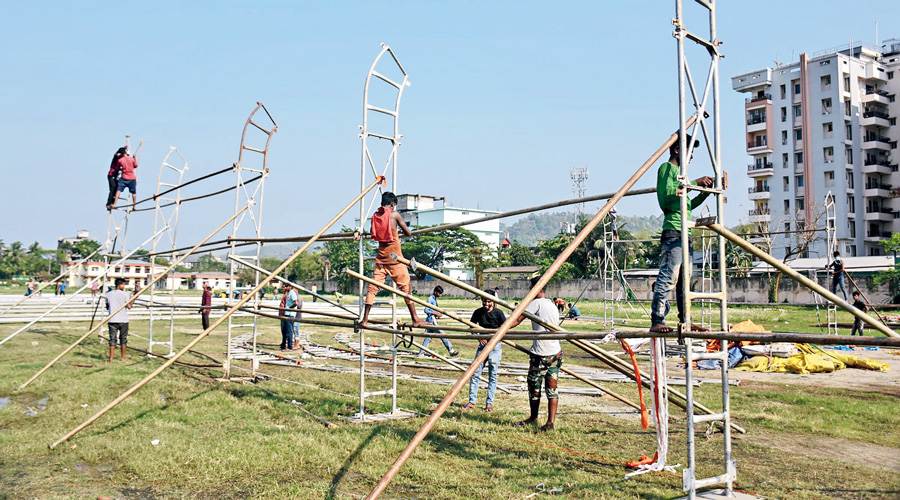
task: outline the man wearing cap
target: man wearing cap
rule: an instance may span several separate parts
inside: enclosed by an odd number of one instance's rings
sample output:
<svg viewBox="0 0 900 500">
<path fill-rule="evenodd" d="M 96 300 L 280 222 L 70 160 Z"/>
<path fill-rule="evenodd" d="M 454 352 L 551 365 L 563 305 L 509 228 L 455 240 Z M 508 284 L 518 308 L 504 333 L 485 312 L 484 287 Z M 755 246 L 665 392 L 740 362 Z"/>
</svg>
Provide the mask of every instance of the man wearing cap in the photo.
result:
<svg viewBox="0 0 900 500">
<path fill-rule="evenodd" d="M 660 241 L 661 245 L 660 267 L 658 277 L 653 287 L 651 314 L 651 332 L 671 332 L 673 329 L 665 324 L 665 317 L 669 310 L 669 299 L 673 285 L 676 289 L 676 301 L 680 323 L 685 323 L 683 290 L 681 270 L 683 259 L 681 232 L 682 227 L 680 198 L 683 190 L 679 180 L 681 170 L 679 164 L 680 148 L 677 140 L 669 149 L 670 154 L 668 161 L 659 166 L 657 184 L 657 197 L 659 205 L 664 214 L 664 219 Z M 701 205 L 710 194 L 701 191 L 695 198 L 689 199 L 687 219 L 691 217 L 690 211 Z M 713 178 L 705 176 L 695 180 L 691 184 L 708 188 L 713 186 Z M 690 145 L 692 138 L 687 134 L 685 144 Z M 692 256 L 690 239 L 687 255 Z M 700 330 L 697 326 L 691 325 L 692 330 Z M 694 147 L 699 146 L 699 141 L 694 141 Z"/>
</svg>

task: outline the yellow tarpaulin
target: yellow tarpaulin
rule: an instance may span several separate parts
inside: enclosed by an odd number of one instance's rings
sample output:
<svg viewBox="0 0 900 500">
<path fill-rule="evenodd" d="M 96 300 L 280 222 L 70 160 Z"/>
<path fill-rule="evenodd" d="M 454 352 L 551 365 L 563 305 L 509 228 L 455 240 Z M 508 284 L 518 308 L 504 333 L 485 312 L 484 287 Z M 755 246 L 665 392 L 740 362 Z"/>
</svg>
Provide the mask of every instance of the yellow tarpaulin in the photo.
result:
<svg viewBox="0 0 900 500">
<path fill-rule="evenodd" d="M 739 364 L 734 369 L 744 371 L 805 374 L 812 373 L 828 373 L 845 368 L 849 366 L 862 369 L 885 371 L 889 370 L 889 364 L 850 355 L 835 353 L 823 354 L 802 352 L 787 358 L 771 358 L 764 356 L 755 356 Z"/>
</svg>

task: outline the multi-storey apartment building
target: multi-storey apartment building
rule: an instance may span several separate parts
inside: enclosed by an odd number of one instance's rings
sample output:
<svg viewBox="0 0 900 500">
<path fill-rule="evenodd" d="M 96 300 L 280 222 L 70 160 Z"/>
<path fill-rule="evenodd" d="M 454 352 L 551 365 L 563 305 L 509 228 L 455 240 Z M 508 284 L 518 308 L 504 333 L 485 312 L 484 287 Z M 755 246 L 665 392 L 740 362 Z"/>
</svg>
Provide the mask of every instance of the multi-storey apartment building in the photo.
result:
<svg viewBox="0 0 900 500">
<path fill-rule="evenodd" d="M 900 188 L 900 178 L 897 145 L 900 134 L 896 117 L 900 112 L 900 103 L 894 103 L 900 87 L 900 39 L 891 39 L 879 47 L 856 42 L 849 45 L 812 54 L 801 53 L 799 62 L 743 73 L 732 78 L 732 89 L 748 94 L 745 105 L 747 153 L 753 157 L 747 172 L 753 184 L 749 189 L 749 199 L 755 204 L 748 214 L 750 221 L 777 233 L 772 240 L 772 254 L 782 258 L 793 234 L 786 232 L 812 227 L 824 228 L 826 223 L 823 213 L 826 196 L 830 191 L 835 200 L 837 246 L 846 256 L 881 255 L 883 251 L 878 243 L 900 228 Z M 809 248 L 809 257 L 826 256 L 825 232 Z"/>
</svg>

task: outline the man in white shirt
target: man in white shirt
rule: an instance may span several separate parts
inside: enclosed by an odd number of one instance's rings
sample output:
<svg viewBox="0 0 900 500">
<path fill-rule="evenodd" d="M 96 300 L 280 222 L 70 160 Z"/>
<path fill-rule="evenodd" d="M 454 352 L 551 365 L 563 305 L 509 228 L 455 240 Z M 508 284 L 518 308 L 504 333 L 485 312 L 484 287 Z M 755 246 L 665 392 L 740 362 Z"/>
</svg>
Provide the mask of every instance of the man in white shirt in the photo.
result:
<svg viewBox="0 0 900 500">
<path fill-rule="evenodd" d="M 521 427 L 535 422 L 538 418 L 541 394 L 542 383 L 548 399 L 548 419 L 546 424 L 540 428 L 542 432 L 553 430 L 559 401 L 557 392 L 559 371 L 562 364 L 563 354 L 558 340 L 544 340 L 534 339 L 530 351 L 529 371 L 527 377 L 527 384 L 529 396 L 530 410 L 529 418 L 516 424 Z M 525 311 L 539 318 L 546 324 L 559 325 L 559 313 L 553 302 L 546 297 L 546 288 L 539 291 L 536 298 L 526 307 Z M 546 328 L 532 320 L 532 329 L 536 331 L 548 331 Z M 511 329 L 516 327 L 526 318 L 522 315 L 512 321 Z M 538 283 L 539 276 L 531 279 L 532 288 Z"/>
<path fill-rule="evenodd" d="M 109 344 L 110 352 L 108 361 L 112 363 L 116 345 L 120 345 L 122 361 L 126 359 L 125 354 L 129 325 L 128 309 L 132 309 L 133 303 L 128 301 L 131 299 L 131 294 L 125 291 L 126 280 L 122 278 L 116 278 L 115 283 L 115 289 L 106 294 L 106 298 L 108 313 L 116 313 L 108 320 L 109 338 Z M 119 309 L 125 304 L 125 308 Z"/>
</svg>

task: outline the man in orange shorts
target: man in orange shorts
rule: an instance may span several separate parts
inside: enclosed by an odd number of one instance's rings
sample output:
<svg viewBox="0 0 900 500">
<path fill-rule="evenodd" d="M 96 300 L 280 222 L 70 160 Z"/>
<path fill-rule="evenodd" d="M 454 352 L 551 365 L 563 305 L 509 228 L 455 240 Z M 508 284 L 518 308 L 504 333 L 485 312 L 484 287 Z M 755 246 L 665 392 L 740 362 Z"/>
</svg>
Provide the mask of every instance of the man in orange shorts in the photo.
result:
<svg viewBox="0 0 900 500">
<path fill-rule="evenodd" d="M 399 234 L 401 228 L 406 236 L 412 236 L 411 232 L 395 208 L 397 203 L 397 197 L 391 192 L 383 192 L 381 206 L 372 217 L 372 238 L 379 243 L 379 249 L 375 259 L 374 280 L 380 283 L 384 283 L 387 276 L 391 277 L 397 288 L 406 293 L 411 294 L 410 279 L 406 265 L 400 264 L 391 258 L 392 253 L 402 256 Z M 369 285 L 365 301 L 364 315 L 358 326 L 366 326 L 371 308 L 374 303 L 374 298 L 380 287 Z M 408 299 L 404 299 L 409 310 L 413 326 L 425 326 L 424 322 L 419 319 L 413 302 Z"/>
</svg>

